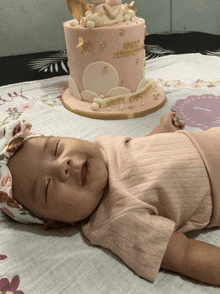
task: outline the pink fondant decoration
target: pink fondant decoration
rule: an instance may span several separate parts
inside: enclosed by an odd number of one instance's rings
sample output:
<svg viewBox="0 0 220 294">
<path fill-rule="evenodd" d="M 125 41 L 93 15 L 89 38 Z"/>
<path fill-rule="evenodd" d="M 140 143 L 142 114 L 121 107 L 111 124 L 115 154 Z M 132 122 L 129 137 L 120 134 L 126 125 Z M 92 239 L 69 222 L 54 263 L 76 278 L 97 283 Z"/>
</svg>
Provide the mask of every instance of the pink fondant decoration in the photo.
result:
<svg viewBox="0 0 220 294">
<path fill-rule="evenodd" d="M 189 96 L 185 99 L 181 99 L 177 101 L 175 105 L 172 107 L 172 111 L 177 112 L 179 118 L 184 120 L 187 125 L 195 127 L 200 128 L 205 131 L 213 127 L 220 127 L 220 96 L 217 96 L 209 94 L 205 94 L 200 96 L 193 95 Z"/>
</svg>

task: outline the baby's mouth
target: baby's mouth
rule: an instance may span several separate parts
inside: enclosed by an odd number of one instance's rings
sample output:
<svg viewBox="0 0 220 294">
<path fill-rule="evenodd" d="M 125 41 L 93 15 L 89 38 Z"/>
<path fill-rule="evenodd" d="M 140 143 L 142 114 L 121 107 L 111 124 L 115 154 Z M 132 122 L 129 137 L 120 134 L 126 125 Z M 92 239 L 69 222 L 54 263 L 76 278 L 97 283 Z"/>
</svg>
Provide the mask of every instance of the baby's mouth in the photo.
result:
<svg viewBox="0 0 220 294">
<path fill-rule="evenodd" d="M 85 184 L 87 175 L 87 170 L 88 172 L 87 167 L 87 162 L 85 162 L 82 168 L 81 178 L 82 184 L 82 186 Z"/>
</svg>

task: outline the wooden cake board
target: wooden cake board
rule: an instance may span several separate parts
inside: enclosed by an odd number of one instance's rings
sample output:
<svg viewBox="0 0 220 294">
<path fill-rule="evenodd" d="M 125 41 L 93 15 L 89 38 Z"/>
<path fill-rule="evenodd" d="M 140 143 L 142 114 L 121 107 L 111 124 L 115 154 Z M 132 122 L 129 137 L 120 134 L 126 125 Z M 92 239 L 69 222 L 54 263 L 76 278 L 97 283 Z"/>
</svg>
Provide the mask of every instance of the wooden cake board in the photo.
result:
<svg viewBox="0 0 220 294">
<path fill-rule="evenodd" d="M 145 96 L 134 101 L 129 103 L 124 103 L 122 109 L 120 109 L 121 104 L 113 105 L 108 107 L 100 108 L 94 112 L 91 108 L 91 103 L 79 100 L 69 93 L 69 88 L 65 90 L 62 96 L 62 102 L 65 108 L 79 115 L 95 119 L 115 120 L 124 119 L 130 119 L 144 116 L 152 113 L 156 111 L 161 108 L 165 104 L 166 100 L 166 95 L 161 87 L 157 86 L 149 91 Z"/>
</svg>

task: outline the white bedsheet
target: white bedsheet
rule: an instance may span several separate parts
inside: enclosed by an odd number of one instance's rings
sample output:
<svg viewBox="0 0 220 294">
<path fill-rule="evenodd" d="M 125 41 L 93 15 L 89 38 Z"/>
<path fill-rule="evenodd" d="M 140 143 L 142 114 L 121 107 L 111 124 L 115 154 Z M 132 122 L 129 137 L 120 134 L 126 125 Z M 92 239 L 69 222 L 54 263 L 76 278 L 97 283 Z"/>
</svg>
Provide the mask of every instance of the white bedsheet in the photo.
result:
<svg viewBox="0 0 220 294">
<path fill-rule="evenodd" d="M 3 282 L 7 283 L 7 278 L 11 286 L 11 291 L 19 290 L 26 294 L 57 294 L 70 293 L 97 294 L 130 293 L 173 294 L 220 293 L 220 288 L 200 283 L 167 271 L 160 271 L 154 284 L 140 278 L 125 265 L 114 255 L 106 250 L 91 246 L 79 230 L 71 228 L 50 231 L 46 231 L 36 226 L 31 227 L 13 222 L 0 212 L 0 294 Z M 62 92 L 67 86 L 68 75 L 51 79 L 17 84 L 0 87 L 0 126 L 14 119 L 20 118 L 30 121 L 33 126 L 33 131 L 40 132 L 46 135 L 70 136 L 91 141 L 96 137 L 102 135 L 130 135 L 136 137 L 148 135 L 159 123 L 162 115 L 172 111 L 175 107 L 177 101 L 192 95 L 200 96 L 205 95 L 211 99 L 220 99 L 220 57 L 206 56 L 199 54 L 187 54 L 183 55 L 171 55 L 146 61 L 146 77 L 154 78 L 165 91 L 167 96 L 167 102 L 159 111 L 138 119 L 112 121 L 91 119 L 79 116 L 64 108 L 60 99 Z M 185 129 L 190 130 L 205 131 L 201 127 L 201 118 L 203 114 L 205 119 L 207 113 L 214 110 L 202 108 L 198 100 L 198 108 L 194 107 L 195 115 L 188 120 Z M 188 236 L 220 246 L 220 230 L 205 230 L 201 233 L 191 232 Z M 214 118 L 211 126 L 217 126 L 220 122 Z M 220 104 L 219 109 L 215 110 L 220 118 Z M 196 115 L 196 110 L 200 109 L 199 115 Z M 180 111 L 180 117 L 184 118 Z"/>
</svg>

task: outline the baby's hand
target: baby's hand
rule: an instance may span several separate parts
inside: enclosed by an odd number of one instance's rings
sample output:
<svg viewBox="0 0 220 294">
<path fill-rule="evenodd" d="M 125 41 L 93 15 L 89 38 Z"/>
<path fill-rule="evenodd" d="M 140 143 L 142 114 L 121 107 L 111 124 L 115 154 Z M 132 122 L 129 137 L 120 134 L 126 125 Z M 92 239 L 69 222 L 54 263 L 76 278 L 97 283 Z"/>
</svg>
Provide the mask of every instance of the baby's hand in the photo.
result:
<svg viewBox="0 0 220 294">
<path fill-rule="evenodd" d="M 179 130 L 183 130 L 185 126 L 185 123 L 180 121 L 178 116 L 177 116 L 175 112 L 171 112 L 173 113 L 168 113 L 163 115 L 161 119 L 161 123 L 164 127 L 170 131 L 174 131 L 172 132 Z"/>
</svg>

